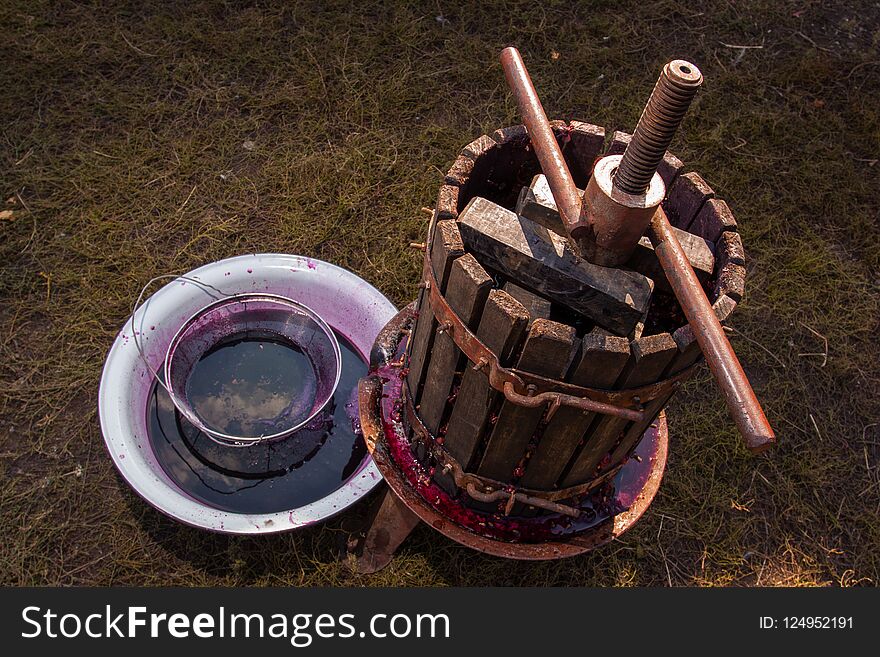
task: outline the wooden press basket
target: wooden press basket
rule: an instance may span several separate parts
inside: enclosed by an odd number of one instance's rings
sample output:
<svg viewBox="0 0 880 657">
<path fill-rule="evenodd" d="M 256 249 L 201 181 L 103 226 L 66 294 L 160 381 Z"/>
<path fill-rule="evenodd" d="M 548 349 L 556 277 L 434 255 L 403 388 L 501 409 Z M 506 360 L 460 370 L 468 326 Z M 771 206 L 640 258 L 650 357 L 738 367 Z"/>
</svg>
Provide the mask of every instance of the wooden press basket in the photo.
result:
<svg viewBox="0 0 880 657">
<path fill-rule="evenodd" d="M 521 188 L 541 171 L 524 126 L 513 126 L 479 137 L 463 149 L 444 179 L 429 230 L 422 284 L 407 352 L 404 392 L 413 453 L 437 484 L 472 508 L 528 517 L 545 512 L 577 514 L 569 504 L 597 490 L 618 472 L 682 381 L 689 377 L 701 354 L 690 327 L 683 323 L 664 332 L 616 336 L 584 325 L 583 318 L 555 306 L 550 318 L 537 318 L 504 288 L 520 281 L 502 278 L 465 250 L 455 220 L 471 198 L 480 196 L 513 210 Z M 683 163 L 668 152 L 659 170 L 669 190 L 663 205 L 674 226 L 706 239 L 715 254 L 714 272 L 705 285 L 720 322 L 727 321 L 743 293 L 745 276 L 743 248 L 731 210 L 697 173 L 683 173 Z M 605 144 L 605 129 L 578 121 L 554 122 L 553 127 L 576 185 L 582 189 Z M 631 135 L 615 131 L 605 154 L 622 153 Z M 674 296 L 667 300 L 677 310 Z"/>
</svg>

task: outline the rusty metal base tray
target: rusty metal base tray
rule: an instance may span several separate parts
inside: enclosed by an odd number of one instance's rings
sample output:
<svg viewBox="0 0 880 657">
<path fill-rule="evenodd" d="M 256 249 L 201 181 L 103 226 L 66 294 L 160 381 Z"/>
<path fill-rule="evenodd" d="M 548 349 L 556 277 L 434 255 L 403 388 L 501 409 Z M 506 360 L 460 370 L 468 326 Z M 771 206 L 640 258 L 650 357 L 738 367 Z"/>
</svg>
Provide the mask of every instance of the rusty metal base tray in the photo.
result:
<svg viewBox="0 0 880 657">
<path fill-rule="evenodd" d="M 665 416 L 662 412 L 657 420 L 645 433 L 633 457 L 627 461 L 613 480 L 610 509 L 624 509 L 597 518 L 587 529 L 571 535 L 548 538 L 539 542 L 521 542 L 500 540 L 483 535 L 457 523 L 417 492 L 412 484 L 412 464 L 405 464 L 410 470 L 407 476 L 393 455 L 389 440 L 400 441 L 410 434 L 404 415 L 395 403 L 401 396 L 403 373 L 403 356 L 415 315 L 415 302 L 396 315 L 378 336 L 371 355 L 370 375 L 360 382 L 360 417 L 364 436 L 375 463 L 395 495 L 419 518 L 446 536 L 466 546 L 491 555 L 522 560 L 546 560 L 575 556 L 608 543 L 632 527 L 645 512 L 656 494 L 665 469 L 668 445 L 668 432 Z"/>
</svg>

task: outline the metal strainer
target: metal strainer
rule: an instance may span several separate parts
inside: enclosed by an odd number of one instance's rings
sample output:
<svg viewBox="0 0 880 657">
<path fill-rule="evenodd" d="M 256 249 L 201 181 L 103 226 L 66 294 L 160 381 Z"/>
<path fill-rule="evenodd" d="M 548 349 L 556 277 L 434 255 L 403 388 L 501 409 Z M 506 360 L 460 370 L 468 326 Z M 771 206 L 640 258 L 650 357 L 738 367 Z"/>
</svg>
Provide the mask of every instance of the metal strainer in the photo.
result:
<svg viewBox="0 0 880 657">
<path fill-rule="evenodd" d="M 313 311 L 301 303 L 279 295 L 262 293 L 242 293 L 219 298 L 201 309 L 184 322 L 169 344 L 164 364 L 164 377 L 154 372 L 158 381 L 167 391 L 176 408 L 188 422 L 219 444 L 229 447 L 243 447 L 284 438 L 309 425 L 324 409 L 333 397 L 341 376 L 342 358 L 339 344 L 331 328 Z M 240 396 L 235 397 L 237 403 L 226 401 L 227 406 L 222 410 L 234 415 L 234 425 L 238 430 L 230 431 L 228 422 L 219 422 L 216 415 L 201 413 L 188 394 L 190 378 L 201 359 L 220 347 L 241 340 L 275 341 L 292 347 L 304 355 L 311 367 L 311 376 L 304 377 L 300 385 L 282 391 L 283 398 L 267 414 L 265 405 L 251 404 Z"/>
</svg>

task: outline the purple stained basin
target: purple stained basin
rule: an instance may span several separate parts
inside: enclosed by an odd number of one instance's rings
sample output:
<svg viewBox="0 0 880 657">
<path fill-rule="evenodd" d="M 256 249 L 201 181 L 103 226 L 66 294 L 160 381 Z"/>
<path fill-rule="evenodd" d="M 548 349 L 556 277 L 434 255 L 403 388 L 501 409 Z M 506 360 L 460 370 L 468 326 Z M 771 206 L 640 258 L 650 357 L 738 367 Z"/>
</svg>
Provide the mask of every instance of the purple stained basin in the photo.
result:
<svg viewBox="0 0 880 657">
<path fill-rule="evenodd" d="M 381 481 L 381 476 L 368 455 L 340 486 L 317 501 L 271 513 L 237 513 L 217 508 L 196 499 L 178 486 L 162 467 L 148 437 L 147 411 L 153 386 L 153 375 L 138 355 L 132 332 L 136 331 L 150 369 L 161 370 L 170 341 L 188 319 L 213 299 L 200 285 L 176 279 L 151 296 L 123 326 L 107 356 L 99 392 L 99 415 L 106 446 L 121 475 L 142 498 L 166 515 L 191 526 L 232 534 L 276 533 L 321 522 L 358 501 Z M 375 288 L 349 271 L 319 260 L 282 254 L 261 254 L 235 257 L 204 266 L 186 274 L 230 294 L 257 292 L 286 296 L 309 307 L 366 358 L 380 329 L 397 313 L 395 307 Z"/>
</svg>

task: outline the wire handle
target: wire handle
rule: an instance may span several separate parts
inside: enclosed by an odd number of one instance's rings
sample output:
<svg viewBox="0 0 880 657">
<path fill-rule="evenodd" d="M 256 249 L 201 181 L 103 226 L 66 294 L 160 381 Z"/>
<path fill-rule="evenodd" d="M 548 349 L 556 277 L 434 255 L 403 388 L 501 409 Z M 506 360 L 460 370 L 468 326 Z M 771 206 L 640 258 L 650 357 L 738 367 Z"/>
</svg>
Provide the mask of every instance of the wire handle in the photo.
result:
<svg viewBox="0 0 880 657">
<path fill-rule="evenodd" d="M 220 297 L 216 296 L 205 288 L 205 292 L 215 301 L 233 296 L 214 286 L 189 276 L 177 274 L 163 274 L 151 278 L 142 288 L 132 307 L 130 318 L 132 334 L 132 338 L 141 360 L 158 384 L 174 398 L 171 392 L 158 371 L 152 368 L 146 358 L 143 348 L 138 339 L 138 332 L 135 326 L 135 313 L 140 309 L 144 295 L 149 287 L 154 283 L 160 280 L 171 279 L 186 281 L 215 291 Z M 149 297 L 144 304 L 149 303 Z"/>
</svg>

